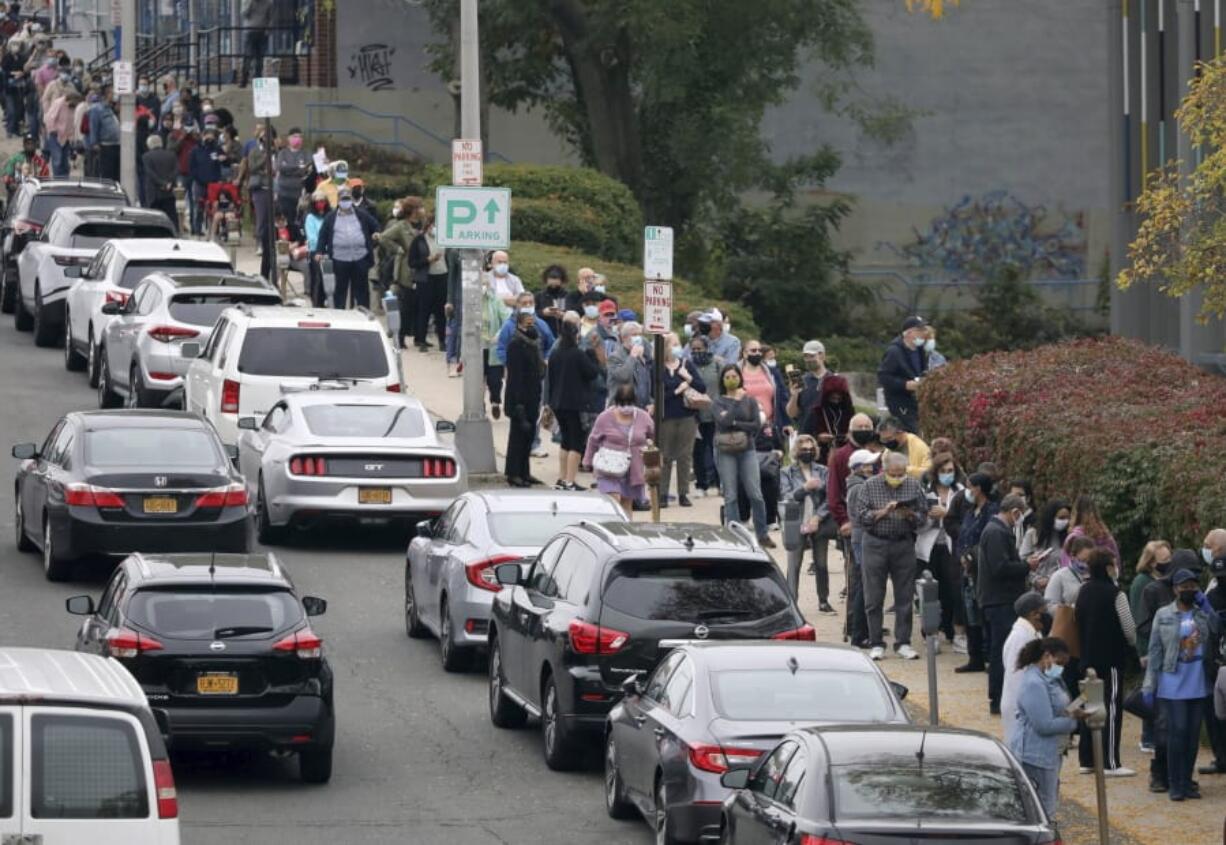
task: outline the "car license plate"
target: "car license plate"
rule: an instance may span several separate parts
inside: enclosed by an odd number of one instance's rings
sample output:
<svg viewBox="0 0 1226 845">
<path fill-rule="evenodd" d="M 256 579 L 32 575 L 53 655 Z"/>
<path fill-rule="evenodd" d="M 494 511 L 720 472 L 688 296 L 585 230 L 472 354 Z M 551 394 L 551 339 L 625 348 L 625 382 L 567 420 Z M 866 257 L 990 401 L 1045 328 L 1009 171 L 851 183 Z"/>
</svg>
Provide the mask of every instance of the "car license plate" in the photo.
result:
<svg viewBox="0 0 1226 845">
<path fill-rule="evenodd" d="M 170 497 L 145 497 L 143 501 L 143 509 L 146 514 L 172 514 L 177 513 L 178 507 L 177 499 Z"/>
<path fill-rule="evenodd" d="M 238 678 L 236 674 L 230 673 L 209 673 L 197 677 L 197 693 L 204 695 L 236 695 L 238 691 Z"/>
<path fill-rule="evenodd" d="M 359 504 L 388 505 L 392 504 L 392 492 L 390 488 L 359 488 L 358 495 Z"/>
</svg>

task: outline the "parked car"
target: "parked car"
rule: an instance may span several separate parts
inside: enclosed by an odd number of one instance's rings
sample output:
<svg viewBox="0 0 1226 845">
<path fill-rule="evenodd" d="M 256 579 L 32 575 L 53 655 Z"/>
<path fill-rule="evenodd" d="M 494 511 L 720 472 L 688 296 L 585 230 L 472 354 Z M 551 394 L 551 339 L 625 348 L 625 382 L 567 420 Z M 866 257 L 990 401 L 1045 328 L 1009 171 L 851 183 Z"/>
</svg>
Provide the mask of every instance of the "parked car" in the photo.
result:
<svg viewBox="0 0 1226 845">
<path fill-rule="evenodd" d="M 261 421 L 253 416 L 239 418 L 239 463 L 255 505 L 257 529 L 261 543 L 278 542 L 287 528 L 341 519 L 391 521 L 441 513 L 468 485 L 462 459 L 454 446 L 440 441 L 435 432 L 454 432 L 454 424 L 444 420 L 432 425 L 426 411 L 418 399 L 393 393 L 359 394 L 344 388 L 289 393 L 276 402 Z"/>
<path fill-rule="evenodd" d="M 117 660 L 67 651 L 0 646 L 0 837 L 6 843 L 97 843 L 101 845 L 176 845 L 180 842 L 176 785 L 159 723 L 137 681 Z"/>
<path fill-rule="evenodd" d="M 77 634 L 77 650 L 117 658 L 132 674 L 152 704 L 167 713 L 171 748 L 247 748 L 297 753 L 302 780 L 319 784 L 330 779 L 335 729 L 332 669 L 323 653 L 323 641 L 311 628 L 308 619 L 325 613 L 327 605 L 323 598 L 299 596 L 284 565 L 272 554 L 135 554 L 120 562 L 96 604 L 88 594 L 67 599 L 67 611 L 86 617 Z"/>
<path fill-rule="evenodd" d="M 234 273 L 228 252 L 216 243 L 179 239 L 108 240 L 86 267 L 65 268 L 65 276 L 76 279 L 67 295 L 65 321 L 65 367 L 71 370 L 87 369 L 90 387 L 97 387 L 100 370 L 98 352 L 104 331 L 115 314 L 102 312 L 103 306 L 109 303 L 123 305 L 140 282 L 154 272 Z"/>
<path fill-rule="evenodd" d="M 67 578 L 74 560 L 89 555 L 117 555 L 140 551 L 247 551 L 249 527 L 246 488 L 216 433 L 204 420 L 180 411 L 118 411 L 71 412 L 57 422 L 40 448 L 31 442 L 13 446 L 12 455 L 22 461 L 15 483 L 15 533 L 19 551 L 42 550 L 46 577 L 53 581 Z"/>
<path fill-rule="evenodd" d="M 113 318 L 103 333 L 99 355 L 100 378 L 98 383 L 99 405 L 104 408 L 125 404 L 129 407 L 165 407 L 170 394 L 181 386 L 191 360 L 182 356 L 183 342 L 206 344 L 219 315 L 228 308 L 239 304 L 281 306 L 281 294 L 261 277 L 226 274 L 171 274 L 158 272 L 146 277 L 125 304 L 105 303 L 100 311 Z"/>
<path fill-rule="evenodd" d="M 183 344 L 183 354 L 192 359 L 186 379 L 184 407 L 212 422 L 226 443 L 236 443 L 239 433 L 237 422 L 240 417 L 264 418 L 288 391 L 325 387 L 344 387 L 353 392 L 398 393 L 402 390 L 401 359 L 373 314 L 365 309 L 348 310 L 256 307 L 244 305 L 225 310 L 219 319 L 208 342 L 196 358 L 192 344 Z"/>
<path fill-rule="evenodd" d="M 27 243 L 39 237 L 54 209 L 65 206 L 104 206 L 127 207 L 131 202 L 119 184 L 107 179 L 32 179 L 25 180 L 10 199 L 0 226 L 0 310 L 10 314 L 16 306 L 18 294 L 17 262 Z"/>
<path fill-rule="evenodd" d="M 793 731 L 751 769 L 734 769 L 721 776 L 723 785 L 735 791 L 724 803 L 719 841 L 731 845 L 768 842 L 891 845 L 904 841 L 912 843 L 987 842 L 1014 845 L 1058 845 L 1060 840 L 1052 820 L 1047 817 L 1025 772 L 999 740 L 983 734 L 940 727 L 886 725 L 814 727 Z"/>
<path fill-rule="evenodd" d="M 626 677 L 651 670 L 682 639 L 768 639 L 815 640 L 815 630 L 805 622 L 776 564 L 740 524 L 726 529 L 697 524 L 583 523 L 563 530 L 544 547 L 525 574 L 516 563 L 495 567 L 498 583 L 511 587 L 494 595 L 489 632 L 489 703 L 492 722 L 499 727 L 520 727 L 529 715 L 541 717 L 544 757 L 550 769 L 572 768 L 586 743 L 602 741 L 608 713 L 621 697 Z"/>
<path fill-rule="evenodd" d="M 611 711 L 606 731 L 604 760 L 607 812 L 615 818 L 645 817 L 667 842 L 692 842 L 718 837 L 722 803 L 729 793 L 718 779 L 734 765 L 747 765 L 775 746 L 786 732 L 805 725 L 848 723 L 909 724 L 909 718 L 901 702 L 907 688 L 888 681 L 876 664 L 858 649 L 841 645 L 766 640 L 729 642 L 708 640 L 688 643 L 670 652 L 650 676 L 632 676 L 624 682 L 625 696 Z"/>
<path fill-rule="evenodd" d="M 39 238 L 29 242 L 18 260 L 19 293 L 15 310 L 16 328 L 21 331 L 33 330 L 35 344 L 42 347 L 53 346 L 60 341 L 64 323 L 64 311 L 67 294 L 75 280 L 65 275 L 66 268 L 87 266 L 101 247 L 110 239 L 167 239 L 176 236 L 170 220 L 160 211 L 146 209 L 111 206 L 76 207 L 60 205 L 51 215 Z"/>
<path fill-rule="evenodd" d="M 467 493 L 456 499 L 441 517 L 419 523 L 417 536 L 408 545 L 405 568 L 405 626 L 409 637 L 437 636 L 443 668 L 453 672 L 467 667 L 474 652 L 484 649 L 493 597 L 502 587 L 495 578 L 494 567 L 506 563 L 528 564 L 540 551 L 542 546 L 563 528 L 585 521 L 600 522 L 626 521 L 626 514 L 609 497 L 591 492 L 571 492 L 491 489 Z"/>
</svg>

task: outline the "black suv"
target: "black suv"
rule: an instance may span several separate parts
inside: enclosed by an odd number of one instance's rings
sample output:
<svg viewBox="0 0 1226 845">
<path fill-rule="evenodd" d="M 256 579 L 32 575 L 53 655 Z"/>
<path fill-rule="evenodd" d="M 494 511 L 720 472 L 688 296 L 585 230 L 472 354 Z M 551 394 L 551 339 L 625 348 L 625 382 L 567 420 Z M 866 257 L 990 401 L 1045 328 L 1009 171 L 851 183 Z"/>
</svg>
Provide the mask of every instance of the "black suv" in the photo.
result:
<svg viewBox="0 0 1226 845">
<path fill-rule="evenodd" d="M 743 527 L 721 528 L 696 524 L 581 523 L 554 536 L 524 573 L 517 564 L 502 564 L 495 570 L 499 582 L 509 587 L 495 596 L 489 632 L 489 703 L 492 722 L 499 727 L 519 727 L 530 713 L 542 719 L 544 756 L 551 769 L 567 769 L 577 763 L 583 739 L 599 739 L 609 711 L 620 698 L 628 678 L 650 671 L 678 641 L 714 639 L 815 639 L 814 629 L 805 622 L 777 566 Z"/>
<path fill-rule="evenodd" d="M 187 554 L 155 556 L 136 554 L 125 559 L 115 570 L 96 608 L 90 595 L 68 598 L 67 611 L 87 617 L 77 636 L 76 650 L 114 657 L 130 670 L 146 693 L 151 706 L 168 712 L 170 747 L 247 747 L 298 752 L 302 780 L 315 784 L 330 780 L 334 734 L 333 673 L 323 654 L 323 641 L 310 627 L 307 618 L 325 613 L 326 601 L 310 596 L 299 599 L 285 567 L 271 554 Z"/>
</svg>

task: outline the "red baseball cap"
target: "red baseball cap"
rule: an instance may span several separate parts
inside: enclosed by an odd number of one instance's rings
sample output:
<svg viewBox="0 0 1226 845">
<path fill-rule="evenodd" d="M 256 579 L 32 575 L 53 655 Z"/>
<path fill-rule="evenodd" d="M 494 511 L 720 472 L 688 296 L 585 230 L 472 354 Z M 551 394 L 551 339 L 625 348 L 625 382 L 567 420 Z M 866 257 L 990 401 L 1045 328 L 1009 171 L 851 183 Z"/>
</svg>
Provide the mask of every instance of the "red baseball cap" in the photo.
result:
<svg viewBox="0 0 1226 845">
<path fill-rule="evenodd" d="M 612 299 L 606 299 L 602 301 L 598 307 L 598 314 L 615 314 L 617 311 L 617 306 Z"/>
</svg>

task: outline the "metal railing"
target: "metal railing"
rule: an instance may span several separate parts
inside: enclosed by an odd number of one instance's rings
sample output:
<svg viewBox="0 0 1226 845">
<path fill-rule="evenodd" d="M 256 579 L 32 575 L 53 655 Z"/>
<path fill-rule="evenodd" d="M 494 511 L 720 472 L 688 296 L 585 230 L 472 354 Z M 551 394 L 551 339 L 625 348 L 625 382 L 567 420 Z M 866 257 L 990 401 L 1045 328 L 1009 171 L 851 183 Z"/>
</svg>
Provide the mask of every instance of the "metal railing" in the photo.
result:
<svg viewBox="0 0 1226 845">
<path fill-rule="evenodd" d="M 427 127 L 403 115 L 375 112 L 352 104 L 332 103 L 307 103 L 305 132 L 312 138 L 324 135 L 352 138 L 369 145 L 394 148 L 426 161 L 441 160 L 450 157 L 451 139 L 438 134 Z M 388 129 L 377 137 L 354 128 L 353 121 L 344 117 L 358 115 L 372 122 L 380 122 Z M 488 151 L 486 159 L 492 162 L 511 163 L 509 158 L 495 151 Z M 338 115 L 339 119 L 332 121 L 327 118 Z"/>
</svg>

